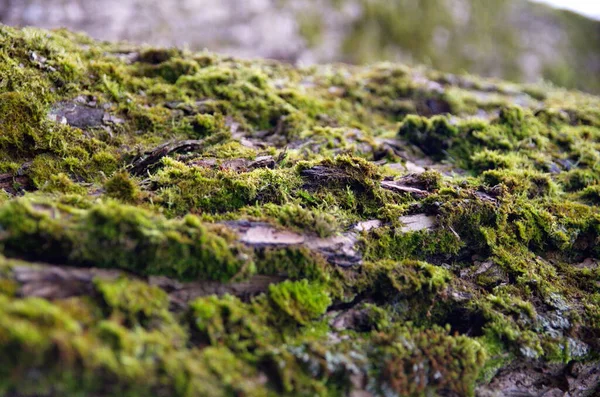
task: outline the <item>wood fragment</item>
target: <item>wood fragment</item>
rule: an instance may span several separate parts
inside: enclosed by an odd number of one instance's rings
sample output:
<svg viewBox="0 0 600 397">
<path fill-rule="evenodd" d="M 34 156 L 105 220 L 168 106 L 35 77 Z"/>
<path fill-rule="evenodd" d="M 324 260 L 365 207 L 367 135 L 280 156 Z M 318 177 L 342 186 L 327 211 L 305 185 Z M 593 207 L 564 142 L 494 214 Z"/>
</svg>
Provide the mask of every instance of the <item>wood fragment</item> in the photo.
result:
<svg viewBox="0 0 600 397">
<path fill-rule="evenodd" d="M 383 225 L 382 221 L 378 220 L 368 220 L 370 221 L 359 222 L 359 223 L 355 225 L 353 229 L 356 231 L 370 231 L 379 228 Z"/>
<path fill-rule="evenodd" d="M 430 193 L 427 191 L 420 189 L 400 184 L 396 181 L 382 181 L 381 184 L 382 188 L 393 191 L 399 193 L 406 193 L 410 195 L 415 198 L 422 198 L 427 197 Z"/>
<path fill-rule="evenodd" d="M 358 248 L 358 238 L 356 233 L 352 232 L 347 232 L 340 235 L 327 238 L 322 238 L 312 235 L 304 235 L 289 231 L 276 228 L 265 222 L 239 221 L 231 221 L 223 223 L 238 233 L 241 242 L 251 247 L 256 248 L 274 247 L 278 248 L 295 247 L 305 247 L 323 256 L 330 263 L 342 267 L 348 267 L 360 265 L 362 261 L 362 254 Z"/>
<path fill-rule="evenodd" d="M 424 230 L 431 230 L 435 228 L 436 224 L 436 217 L 423 214 L 416 214 L 418 215 L 403 216 L 398 219 L 405 225 L 401 229 L 402 233 L 414 232 Z"/>
<path fill-rule="evenodd" d="M 206 146 L 206 140 L 182 140 L 184 141 L 169 142 L 159 146 L 152 150 L 143 154 L 134 160 L 129 166 L 130 172 L 135 175 L 141 176 L 152 170 L 162 158 L 174 153 L 187 152 L 201 149 Z"/>
</svg>

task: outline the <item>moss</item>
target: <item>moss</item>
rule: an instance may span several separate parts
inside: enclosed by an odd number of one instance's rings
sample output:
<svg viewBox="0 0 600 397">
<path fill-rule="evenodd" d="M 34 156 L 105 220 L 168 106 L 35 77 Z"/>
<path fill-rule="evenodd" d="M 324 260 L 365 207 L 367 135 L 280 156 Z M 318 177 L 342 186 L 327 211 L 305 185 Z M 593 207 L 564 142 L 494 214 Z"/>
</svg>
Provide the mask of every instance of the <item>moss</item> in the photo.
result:
<svg viewBox="0 0 600 397">
<path fill-rule="evenodd" d="M 458 130 L 450 124 L 446 117 L 436 117 L 430 119 L 409 115 L 402 123 L 399 130 L 399 135 L 414 144 L 418 146 L 427 154 L 432 156 L 437 159 L 443 158 L 445 153 L 450 147 L 450 141 L 458 134 Z"/>
<path fill-rule="evenodd" d="M 266 313 L 257 311 L 258 307 L 249 307 L 233 297 L 227 296 L 223 298 L 211 297 L 199 299 L 190 304 L 192 320 L 194 325 L 198 332 L 197 338 L 202 342 L 217 345 L 225 345 L 237 352 L 253 351 L 259 346 L 266 344 L 274 337 L 266 323 Z"/>
<path fill-rule="evenodd" d="M 366 236 L 365 241 L 365 257 L 371 260 L 391 259 L 398 260 L 415 257 L 425 259 L 428 255 L 441 254 L 450 254 L 458 252 L 464 244 L 451 230 L 447 229 L 433 231 L 419 231 L 407 233 L 398 228 L 389 226 L 374 231 Z"/>
<path fill-rule="evenodd" d="M 67 175 L 63 173 L 59 173 L 59 174 L 51 176 L 49 181 L 48 181 L 42 186 L 42 190 L 47 191 L 56 191 L 62 193 L 85 194 L 86 190 L 72 181 Z"/>
<path fill-rule="evenodd" d="M 479 172 L 490 170 L 511 169 L 515 169 L 523 166 L 527 163 L 517 155 L 513 154 L 504 154 L 498 151 L 494 151 L 484 150 L 473 155 L 471 159 L 473 169 Z"/>
<path fill-rule="evenodd" d="M 592 203 L 596 203 L 596 204 L 600 202 L 600 185 L 592 185 L 594 186 L 589 186 L 584 189 L 582 193 L 582 197 Z"/>
<path fill-rule="evenodd" d="M 378 334 L 375 339 L 377 345 L 376 356 L 383 368 L 381 373 L 382 381 L 380 392 L 384 393 L 388 391 L 402 395 L 421 395 L 438 390 L 445 390 L 464 395 L 474 395 L 473 385 L 486 358 L 485 350 L 480 344 L 465 337 L 458 336 L 453 337 L 446 334 L 443 329 L 435 328 L 428 330 L 415 330 L 408 328 L 399 328 L 387 334 Z"/>
<path fill-rule="evenodd" d="M 56 263 L 66 263 L 82 266 L 115 267 L 145 274 L 162 274 L 184 279 L 204 279 L 227 280 L 236 276 L 243 277 L 253 272 L 254 266 L 245 249 L 237 244 L 232 246 L 228 235 L 220 235 L 218 230 L 210 231 L 201 224 L 189 218 L 183 221 L 169 221 L 151 216 L 146 211 L 114 203 L 95 206 L 84 212 L 73 211 L 65 220 L 52 217 L 60 211 L 52 207 L 36 210 L 25 201 L 12 202 L 0 209 L 0 223 L 7 234 L 3 241 L 3 252 L 8 255 L 19 256 Z M 26 246 L 17 242 L 26 236 L 29 242 Z"/>
<path fill-rule="evenodd" d="M 238 173 L 231 170 L 214 170 L 197 167 L 188 167 L 181 163 L 170 161 L 165 161 L 166 166 L 153 178 L 158 187 L 161 188 L 158 198 L 161 204 L 177 215 L 188 211 L 213 213 L 232 211 L 259 202 L 267 203 L 272 202 L 278 203 L 283 202 L 291 189 L 297 185 L 297 179 L 288 172 L 280 172 L 267 169 L 257 169 L 250 172 Z"/>
<path fill-rule="evenodd" d="M 107 305 L 113 309 L 122 311 L 134 318 L 139 317 L 151 318 L 168 309 L 168 298 L 165 292 L 161 289 L 157 287 L 151 287 L 140 281 L 131 281 L 123 278 L 112 282 L 97 280 L 95 284 Z"/>
<path fill-rule="evenodd" d="M 209 135 L 219 130 L 224 128 L 224 119 L 210 115 L 201 114 L 195 116 L 191 123 L 192 130 L 195 136 L 202 137 Z"/>
<path fill-rule="evenodd" d="M 520 170 L 514 171 L 490 170 L 482 174 L 483 181 L 489 186 L 503 185 L 508 191 L 515 195 L 524 194 L 531 198 L 535 197 L 552 195 L 556 190 L 556 185 L 547 175 L 537 172 Z"/>
<path fill-rule="evenodd" d="M 112 198 L 117 199 L 126 203 L 135 203 L 140 200 L 141 193 L 139 188 L 135 181 L 125 172 L 119 172 L 112 176 L 105 184 L 106 195 Z"/>
<path fill-rule="evenodd" d="M 386 261 L 365 264 L 364 286 L 359 284 L 359 288 L 370 290 L 377 295 L 386 299 L 402 299 L 411 298 L 417 295 L 421 297 L 434 295 L 438 291 L 443 290 L 452 278 L 451 274 L 447 270 L 440 267 L 423 262 L 411 260 L 405 260 L 400 262 Z"/>
<path fill-rule="evenodd" d="M 19 289 L 19 285 L 15 282 L 12 280 L 5 278 L 0 278 L 0 294 L 3 295 L 10 297 L 14 297 L 18 291 Z"/>
<path fill-rule="evenodd" d="M 193 395 L 348 395 L 365 387 L 373 394 L 470 394 L 513 361 L 520 365 L 534 359 L 544 366 L 576 360 L 588 363 L 598 346 L 593 336 L 600 334 L 597 291 L 600 225 L 597 203 L 599 131 L 596 97 L 541 86 L 534 102 L 526 100 L 530 87 L 391 64 L 367 66 L 327 65 L 300 68 L 269 61 L 235 59 L 212 54 L 101 43 L 63 31 L 47 32 L 0 27 L 0 72 L 9 77 L 1 82 L 0 151 L 0 357 L 0 394 L 37 395 L 53 390 L 56 394 Z M 242 244 L 236 226 L 247 221 L 261 221 L 320 242 L 321 247 L 279 244 Z M 77 296 L 61 299 L 60 276 L 89 274 L 87 268 L 119 269 L 120 277 L 108 278 L 104 272 Z M 102 121 L 76 127 L 53 115 L 59 107 L 74 103 L 103 112 Z M 324 254 L 345 254 L 340 235 L 363 260 L 347 268 L 327 261 Z M 429 230 L 407 231 L 401 217 L 420 214 L 436 221 Z M 383 188 L 381 182 L 392 177 L 422 191 L 403 195 Z M 157 162 L 134 177 L 132 165 L 142 158 Z M 407 175 L 393 162 L 429 168 L 424 172 Z M 235 293 L 240 296 L 201 296 L 208 291 Z M 38 281 L 36 271 L 44 271 L 57 276 Z M 47 294 L 47 299 L 26 297 L 31 291 Z M 137 52 L 137 58 L 125 60 L 121 53 Z M 359 232 L 356 224 L 376 226 Z"/>
<path fill-rule="evenodd" d="M 300 162 L 295 168 L 306 183 L 301 187 L 306 191 L 298 191 L 297 194 L 308 204 L 325 204 L 331 207 L 337 207 L 343 210 L 363 216 L 377 216 L 387 195 L 380 186 L 378 182 L 382 177 L 381 173 L 371 164 L 363 159 L 344 155 L 316 162 Z"/>
<path fill-rule="evenodd" d="M 0 93 L 0 111 L 3 115 L 2 120 L 2 126 L 3 134 L 0 142 L 0 146 L 3 150 L 16 154 L 29 152 L 35 150 L 43 150 L 47 144 L 37 127 L 43 118 L 43 109 L 39 102 L 28 99 L 23 93 L 13 92 Z"/>
<path fill-rule="evenodd" d="M 172 58 L 161 62 L 141 68 L 141 72 L 144 76 L 151 77 L 160 77 L 169 83 L 176 83 L 180 76 L 193 75 L 198 72 L 200 68 L 196 62 L 190 60 L 177 58 Z M 144 60 L 143 56 L 140 60 Z M 153 60 L 157 61 L 158 59 Z"/>
<path fill-rule="evenodd" d="M 286 281 L 280 284 L 270 286 L 268 296 L 273 303 L 283 314 L 299 324 L 305 324 L 324 314 L 331 302 L 322 285 L 316 284 L 309 284 L 306 279 L 301 281 L 295 282 Z"/>
<path fill-rule="evenodd" d="M 300 279 L 305 278 L 311 280 L 326 280 L 328 277 L 327 266 L 323 257 L 313 252 L 305 247 L 292 247 L 284 249 L 268 248 L 256 250 L 256 262 L 257 272 L 261 274 L 287 277 L 291 279 Z"/>
<path fill-rule="evenodd" d="M 299 231 L 309 231 L 313 232 L 320 237 L 328 237 L 334 234 L 339 228 L 338 220 L 333 215 L 322 210 L 309 210 L 297 204 L 288 204 L 279 206 L 268 203 L 262 206 L 257 206 L 248 211 L 249 214 L 256 216 L 262 215 L 268 219 L 275 219 L 283 226 L 295 228 Z"/>
<path fill-rule="evenodd" d="M 233 104 L 232 112 L 241 116 L 245 122 L 255 125 L 257 129 L 272 129 L 280 125 L 281 132 L 291 134 L 298 131 L 305 122 L 305 117 L 292 106 L 276 95 L 265 91 L 266 84 L 265 75 L 258 70 L 249 68 L 238 70 L 232 68 L 208 66 L 192 76 L 184 76 L 177 81 L 177 85 L 187 92 L 193 92 L 206 98 L 214 98 L 229 101 Z"/>
<path fill-rule="evenodd" d="M 110 175 L 117 170 L 118 165 L 118 161 L 114 154 L 107 151 L 98 151 L 92 155 L 91 161 L 95 168 L 104 173 L 106 176 Z"/>
<path fill-rule="evenodd" d="M 600 183 L 600 175 L 592 170 L 573 170 L 563 174 L 563 182 L 567 191 L 579 191 L 584 189 L 591 185 L 595 185 Z"/>
</svg>

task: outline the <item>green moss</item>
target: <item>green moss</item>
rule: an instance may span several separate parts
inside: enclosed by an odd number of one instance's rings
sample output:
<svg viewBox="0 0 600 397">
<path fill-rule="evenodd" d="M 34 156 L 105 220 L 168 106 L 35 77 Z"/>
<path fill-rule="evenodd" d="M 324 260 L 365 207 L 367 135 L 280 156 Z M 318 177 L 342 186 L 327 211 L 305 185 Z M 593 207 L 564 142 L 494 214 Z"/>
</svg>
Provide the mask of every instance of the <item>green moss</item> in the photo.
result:
<svg viewBox="0 0 600 397">
<path fill-rule="evenodd" d="M 600 183 L 600 175 L 592 170 L 582 170 L 578 169 L 567 172 L 562 175 L 566 191 L 579 191 L 584 189 L 591 185 L 595 185 Z"/>
<path fill-rule="evenodd" d="M 324 314 L 331 301 L 322 285 L 316 284 L 309 284 L 307 280 L 295 282 L 286 281 L 280 284 L 270 286 L 268 296 L 275 306 L 278 309 L 287 317 L 300 324 L 305 324 Z"/>
<path fill-rule="evenodd" d="M 582 193 L 582 197 L 592 203 L 600 203 L 600 185 L 592 185 L 594 186 L 589 186 L 584 189 Z"/>
<path fill-rule="evenodd" d="M 172 59 L 166 60 L 155 65 L 151 65 L 141 68 L 141 72 L 144 76 L 151 77 L 160 77 L 169 83 L 175 83 L 182 76 L 193 75 L 199 71 L 199 67 L 197 63 L 191 60 L 174 58 Z M 141 60 L 143 60 L 142 56 Z"/>
<path fill-rule="evenodd" d="M 443 117 L 435 117 L 430 120 L 426 118 L 410 115 L 405 118 L 400 127 L 399 131 L 399 135 L 414 144 L 418 146 L 427 154 L 437 159 L 442 159 L 449 148 L 450 150 L 452 140 L 458 135 L 458 130 L 450 124 L 447 118 Z"/>
<path fill-rule="evenodd" d="M 59 175 L 51 176 L 49 181 L 43 186 L 42 190 L 47 191 L 57 191 L 63 193 L 82 194 L 86 194 L 86 189 L 73 182 L 67 175 L 62 173 L 57 174 Z"/>
<path fill-rule="evenodd" d="M 256 252 L 256 262 L 257 272 L 261 274 L 279 276 L 284 276 L 291 279 L 300 279 L 305 278 L 311 280 L 326 280 L 328 277 L 327 266 L 324 259 L 319 255 L 304 247 L 291 247 L 286 249 L 268 248 L 258 249 Z"/>
<path fill-rule="evenodd" d="M 598 98 L 542 85 L 536 92 L 529 87 L 390 64 L 368 66 L 324 65 L 301 69 L 271 61 L 241 60 L 212 54 L 101 43 L 63 31 L 49 33 L 0 27 L 0 108 L 0 357 L 0 394 L 38 395 L 49 390 L 62 395 L 349 395 L 364 386 L 373 394 L 431 395 L 444 394 L 468 395 L 514 361 L 538 360 L 541 365 L 590 360 L 597 346 L 592 337 L 600 332 L 597 261 L 600 256 L 600 215 L 597 205 L 599 147 Z M 246 220 L 264 222 L 320 245 L 241 244 L 239 234 Z M 103 109 L 102 120 L 76 128 L 47 115 L 61 104 Z M 347 268 L 328 262 L 325 253 L 346 254 L 340 235 L 363 260 Z M 436 222 L 429 230 L 407 231 L 403 216 L 426 215 Z M 393 179 L 420 190 L 408 195 L 383 189 L 380 181 Z M 88 289 L 87 267 L 120 270 L 114 279 L 101 271 Z M 58 298 L 71 289 L 57 282 L 63 277 L 77 278 L 74 297 Z M 408 175 L 398 165 L 425 167 L 429 170 Z M 134 176 L 132 171 L 141 159 L 155 162 Z M 203 296 L 208 290 L 239 295 Z M 123 59 L 122 53 L 137 53 L 137 59 Z M 47 299 L 25 296 L 42 292 Z M 360 232 L 356 225 L 375 227 Z"/>
<path fill-rule="evenodd" d="M 523 166 L 526 162 L 517 155 L 509 153 L 510 154 L 504 154 L 498 151 L 494 151 L 484 150 L 473 155 L 471 159 L 473 169 L 479 172 L 490 170 L 509 169 L 515 169 Z"/>
<path fill-rule="evenodd" d="M 61 213 L 59 209 L 48 207 L 36 209 L 24 201 L 14 201 L 0 209 L 0 224 L 6 233 L 2 250 L 6 255 L 25 256 L 30 259 L 84 266 L 115 267 L 145 274 L 162 274 L 184 279 L 203 279 L 226 280 L 236 276 L 243 277 L 253 272 L 254 266 L 245 249 L 237 244 L 231 244 L 229 235 L 220 233 L 217 228 L 211 231 L 191 217 L 181 221 L 166 221 L 152 216 L 146 211 L 113 203 L 97 205 L 86 211 L 73 211 L 64 221 L 52 215 Z M 28 239 L 28 245 L 18 243 L 23 237 Z"/>
<path fill-rule="evenodd" d="M 118 161 L 113 153 L 105 151 L 98 151 L 93 154 L 91 159 L 91 163 L 101 172 L 108 176 L 117 170 L 118 165 Z"/>
<path fill-rule="evenodd" d="M 451 230 L 447 229 L 432 231 L 420 231 L 407 233 L 398 228 L 392 227 L 385 227 L 376 230 L 366 236 L 365 241 L 365 256 L 370 260 L 392 259 L 397 260 L 416 257 L 425 259 L 428 255 L 439 254 L 450 254 L 458 252 L 464 244 Z"/>
<path fill-rule="evenodd" d="M 108 196 L 112 198 L 117 199 L 126 203 L 134 203 L 139 201 L 141 193 L 137 184 L 126 172 L 119 172 L 114 175 L 106 182 L 104 187 Z"/>
<path fill-rule="evenodd" d="M 48 142 L 37 127 L 43 119 L 43 108 L 37 101 L 33 101 L 21 93 L 15 92 L 0 93 L 0 111 L 2 115 L 2 129 L 3 133 L 0 142 L 0 147 L 9 153 L 21 154 L 37 150 L 43 150 L 48 148 Z"/>
<path fill-rule="evenodd" d="M 231 211 L 257 203 L 283 203 L 289 195 L 291 190 L 297 186 L 300 180 L 288 170 L 280 171 L 265 169 L 257 169 L 249 172 L 239 173 L 228 170 L 215 170 L 198 167 L 188 167 L 180 163 L 170 161 L 165 163 L 167 166 L 157 174 L 155 179 L 158 186 L 163 187 L 158 196 L 160 203 L 174 213 L 179 214 L 189 211 L 210 213 Z"/>
<path fill-rule="evenodd" d="M 123 278 L 112 282 L 97 280 L 95 284 L 107 305 L 116 310 L 120 310 L 134 317 L 142 316 L 146 318 L 150 318 L 168 309 L 168 298 L 165 292 L 161 289 L 157 287 L 151 287 L 140 281 L 131 281 Z"/>
<path fill-rule="evenodd" d="M 249 68 L 236 69 L 224 67 L 208 66 L 192 76 L 183 76 L 177 81 L 177 85 L 186 92 L 192 92 L 205 98 L 215 98 L 227 101 L 233 105 L 230 111 L 234 114 L 239 115 L 245 122 L 255 126 L 258 130 L 278 127 L 283 133 L 290 134 L 297 132 L 306 121 L 305 116 L 277 95 L 266 91 L 266 76 L 260 70 Z"/>
<path fill-rule="evenodd" d="M 531 198 L 535 197 L 553 195 L 556 191 L 556 184 L 550 179 L 548 175 L 532 171 L 517 170 L 513 171 L 495 170 L 484 171 L 482 176 L 484 183 L 491 187 L 501 185 L 511 193 L 517 195 L 524 194 Z"/>
<path fill-rule="evenodd" d="M 440 267 L 423 262 L 408 260 L 400 262 L 384 261 L 373 263 L 369 263 L 365 264 L 365 280 L 366 284 L 359 285 L 361 289 L 373 290 L 372 292 L 387 299 L 396 299 L 411 298 L 416 295 L 423 296 L 434 294 L 439 291 L 443 290 L 452 277 L 448 271 Z"/>
<path fill-rule="evenodd" d="M 226 296 L 222 298 L 212 297 L 202 298 L 195 301 L 190 305 L 191 314 L 193 323 L 198 332 L 198 337 L 201 342 L 217 345 L 225 345 L 237 352 L 253 351 L 258 347 L 268 343 L 274 337 L 266 323 L 266 313 L 258 311 L 259 307 L 249 307 L 234 297 Z"/>
<path fill-rule="evenodd" d="M 474 395 L 473 385 L 486 358 L 485 350 L 479 343 L 465 337 L 448 335 L 444 330 L 437 328 L 426 330 L 417 330 L 399 327 L 392 332 L 377 335 L 375 339 L 377 348 L 374 352 L 378 361 L 382 367 L 382 384 L 379 392 L 389 391 L 402 395 L 421 395 L 441 390 L 451 391 L 463 395 Z"/>
<path fill-rule="evenodd" d="M 274 205 L 269 203 L 262 206 L 256 206 L 249 210 L 248 213 L 255 216 L 263 216 L 269 219 L 275 219 L 283 226 L 295 228 L 299 231 L 309 231 L 313 232 L 320 237 L 328 237 L 334 234 L 339 228 L 338 221 L 335 216 L 322 210 L 310 210 L 296 204 L 288 204 L 281 206 Z"/>
</svg>

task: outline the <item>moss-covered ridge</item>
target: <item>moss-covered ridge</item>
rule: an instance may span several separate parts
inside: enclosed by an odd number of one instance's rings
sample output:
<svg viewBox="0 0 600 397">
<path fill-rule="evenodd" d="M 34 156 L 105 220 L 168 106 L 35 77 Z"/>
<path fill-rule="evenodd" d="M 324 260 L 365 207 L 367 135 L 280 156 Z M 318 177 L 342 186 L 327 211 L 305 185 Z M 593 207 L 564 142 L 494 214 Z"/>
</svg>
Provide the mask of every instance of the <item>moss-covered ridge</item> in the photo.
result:
<svg viewBox="0 0 600 397">
<path fill-rule="evenodd" d="M 369 67 L 325 66 L 301 69 L 269 61 L 244 61 L 209 54 L 96 42 L 74 33 L 0 29 L 0 300 L 1 393 L 12 395 L 277 395 L 360 395 L 487 395 L 517 387 L 530 394 L 585 385 L 584 396 L 597 392 L 600 380 L 586 369 L 596 366 L 600 349 L 600 98 L 541 86 L 527 86 L 386 64 Z M 510 382 L 516 370 L 530 381 L 527 387 Z M 571 378 L 569 387 L 549 380 L 560 375 Z"/>
</svg>

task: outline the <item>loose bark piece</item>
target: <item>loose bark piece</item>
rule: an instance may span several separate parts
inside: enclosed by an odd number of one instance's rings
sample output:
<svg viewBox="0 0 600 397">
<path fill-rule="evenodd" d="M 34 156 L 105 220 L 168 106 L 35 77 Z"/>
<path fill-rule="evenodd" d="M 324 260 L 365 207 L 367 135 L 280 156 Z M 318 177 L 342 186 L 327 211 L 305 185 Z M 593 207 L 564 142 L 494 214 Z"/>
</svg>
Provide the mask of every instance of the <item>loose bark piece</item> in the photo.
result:
<svg viewBox="0 0 600 397">
<path fill-rule="evenodd" d="M 145 174 L 150 170 L 155 167 L 158 162 L 164 157 L 170 154 L 189 151 L 198 150 L 202 148 L 206 145 L 206 140 L 182 140 L 184 141 L 170 142 L 166 143 L 140 156 L 131 163 L 129 167 L 132 174 L 140 176 Z"/>
<path fill-rule="evenodd" d="M 594 270 L 598 268 L 599 266 L 599 261 L 595 259 L 591 258 L 586 258 L 582 262 L 572 265 L 575 267 L 579 269 L 587 269 Z"/>
<path fill-rule="evenodd" d="M 355 233 L 349 232 L 350 233 L 345 233 L 340 236 L 336 236 L 325 239 L 319 238 L 311 238 L 305 243 L 310 249 L 318 252 L 326 258 L 329 263 L 342 267 L 348 267 L 360 265 L 362 261 L 362 255 L 357 247 L 358 239 Z"/>
<path fill-rule="evenodd" d="M 569 364 L 542 364 L 534 362 L 517 361 L 498 372 L 489 384 L 478 387 L 476 391 L 476 397 L 515 396 L 527 396 L 564 397 L 568 396 L 587 397 L 597 396 L 600 389 L 600 361 L 585 363 L 573 362 Z"/>
<path fill-rule="evenodd" d="M 267 168 L 274 169 L 277 162 L 277 161 L 273 156 L 259 156 L 253 161 L 248 164 L 248 168 L 251 169 L 263 168 Z"/>
<path fill-rule="evenodd" d="M 416 198 L 422 198 L 426 197 L 430 194 L 428 191 L 408 186 L 400 184 L 396 181 L 381 181 L 381 185 L 384 189 L 391 190 L 398 193 L 407 193 Z"/>
<path fill-rule="evenodd" d="M 356 231 L 370 231 L 379 228 L 383 225 L 382 221 L 378 220 L 368 220 L 370 221 L 359 222 L 359 223 L 355 225 L 353 229 Z"/>
<path fill-rule="evenodd" d="M 246 244 L 254 246 L 282 246 L 299 245 L 305 243 L 306 240 L 304 236 L 291 232 L 283 230 L 278 230 L 268 225 L 258 224 L 247 229 L 241 237 L 240 241 Z"/>
<path fill-rule="evenodd" d="M 48 115 L 48 118 L 61 124 L 65 124 L 82 129 L 99 127 L 103 125 L 105 121 L 109 120 L 111 116 L 107 114 L 104 109 L 94 107 L 85 105 L 70 101 L 65 101 L 55 104 Z"/>
<path fill-rule="evenodd" d="M 400 229 L 404 233 L 413 232 L 423 230 L 431 230 L 435 228 L 436 224 L 436 217 L 423 214 L 416 214 L 418 215 L 403 216 L 398 219 L 405 225 Z"/>
<path fill-rule="evenodd" d="M 350 183 L 352 180 L 344 171 L 334 167 L 320 166 L 315 166 L 308 169 L 302 170 L 300 174 L 304 178 L 308 180 L 309 184 L 313 184 L 317 186 L 321 186 L 333 181 L 343 183 Z"/>
<path fill-rule="evenodd" d="M 230 221 L 223 223 L 237 232 L 240 237 L 240 241 L 247 245 L 255 248 L 272 247 L 282 248 L 291 247 L 306 247 L 320 254 L 330 263 L 338 266 L 345 267 L 359 265 L 362 260 L 362 255 L 357 247 L 358 238 L 355 232 L 348 232 L 341 235 L 327 238 L 322 238 L 310 235 L 302 235 L 294 232 L 278 229 L 267 223 L 263 222 L 241 221 Z"/>
</svg>

